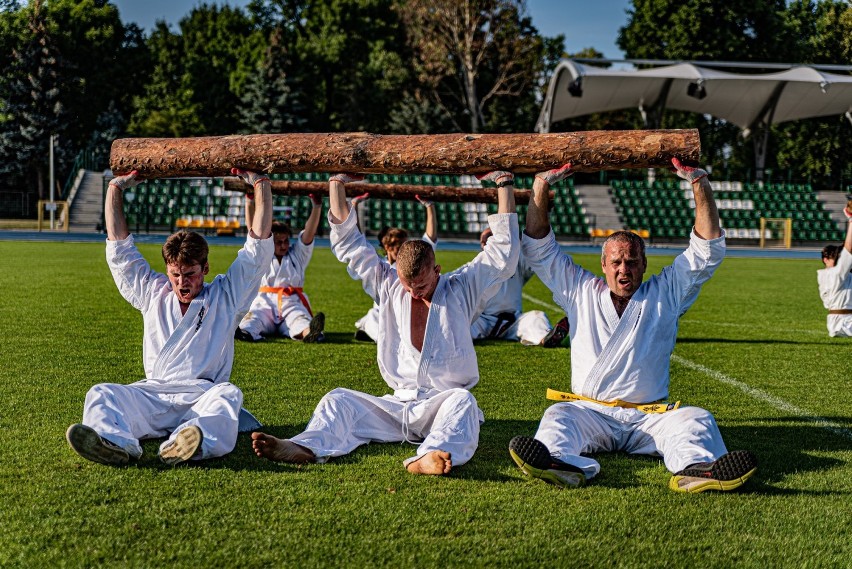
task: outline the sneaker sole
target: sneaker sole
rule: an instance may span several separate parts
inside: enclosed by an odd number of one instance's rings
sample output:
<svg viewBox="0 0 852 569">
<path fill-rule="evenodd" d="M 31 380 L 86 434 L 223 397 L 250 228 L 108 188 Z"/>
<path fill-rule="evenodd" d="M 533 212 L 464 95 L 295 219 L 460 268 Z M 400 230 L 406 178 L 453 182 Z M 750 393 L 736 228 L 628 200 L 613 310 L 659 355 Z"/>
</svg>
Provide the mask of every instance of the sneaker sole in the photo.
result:
<svg viewBox="0 0 852 569">
<path fill-rule="evenodd" d="M 73 424 L 66 430 L 66 439 L 71 448 L 80 456 L 90 461 L 111 466 L 126 466 L 129 462 L 129 453 L 118 447 L 108 446 L 98 434 L 91 428 L 81 424 Z"/>
<path fill-rule="evenodd" d="M 303 339 L 303 343 L 317 343 L 321 336 L 323 335 L 325 319 L 324 314 L 320 312 L 311 320 L 308 334 Z"/>
<path fill-rule="evenodd" d="M 562 488 L 576 488 L 584 485 L 586 481 L 584 474 L 577 472 L 557 470 L 547 468 L 551 463 L 551 457 L 545 446 L 536 440 L 525 437 L 514 437 L 510 443 L 509 453 L 516 465 L 528 476 L 539 479 Z"/>
<path fill-rule="evenodd" d="M 200 446 L 203 439 L 202 433 L 198 427 L 194 426 L 190 426 L 183 429 L 179 432 L 169 447 L 162 451 L 159 456 L 162 462 L 172 466 L 180 464 L 189 460 L 196 452 Z"/>
<path fill-rule="evenodd" d="M 688 493 L 697 493 L 705 491 L 730 491 L 740 487 L 757 471 L 756 457 L 747 451 L 734 451 L 720 458 L 714 467 L 716 478 L 709 478 L 701 476 L 675 475 L 670 478 L 669 487 L 672 491 Z"/>
</svg>

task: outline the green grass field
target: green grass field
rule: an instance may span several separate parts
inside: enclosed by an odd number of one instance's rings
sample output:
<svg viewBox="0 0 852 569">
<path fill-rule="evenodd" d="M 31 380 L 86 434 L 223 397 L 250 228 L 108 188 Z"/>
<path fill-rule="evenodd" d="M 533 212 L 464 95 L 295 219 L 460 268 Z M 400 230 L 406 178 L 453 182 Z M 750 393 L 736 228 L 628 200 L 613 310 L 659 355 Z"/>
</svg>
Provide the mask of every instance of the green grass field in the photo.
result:
<svg viewBox="0 0 852 569">
<path fill-rule="evenodd" d="M 666 489 L 669 476 L 660 459 L 619 454 L 599 455 L 603 472 L 585 488 L 564 491 L 524 477 L 508 457 L 507 444 L 515 434 L 532 435 L 547 404 L 545 387 L 569 389 L 569 347 L 547 350 L 491 341 L 477 347 L 482 381 L 473 391 L 486 416 L 476 456 L 446 478 L 412 476 L 400 464 L 416 447 L 405 444 L 370 445 L 326 464 L 297 467 L 264 461 L 252 455 L 248 435 L 240 435 L 236 450 L 226 458 L 175 468 L 162 466 L 156 456 L 158 441 L 145 442 L 143 460 L 127 468 L 109 468 L 78 458 L 64 442 L 64 429 L 81 419 L 84 396 L 90 385 L 101 382 L 128 383 L 141 378 L 141 316 L 120 297 L 107 268 L 102 244 L 0 242 L 0 364 L 0 567 L 356 567 L 360 566 L 427 567 L 851 567 L 852 559 L 852 408 L 848 391 L 852 377 L 852 341 L 828 338 L 814 275 L 820 261 L 728 258 L 683 319 L 672 367 L 671 397 L 714 412 L 729 449 L 752 449 L 760 463 L 758 473 L 739 492 L 684 495 Z M 353 322 L 369 308 L 371 302 L 326 248 L 316 249 L 306 284 L 314 308 L 326 312 L 328 344 L 306 345 L 283 339 L 250 345 L 238 342 L 232 380 L 243 389 L 246 405 L 274 435 L 291 437 L 304 427 L 321 395 L 340 385 L 380 395 L 388 392 L 375 363 L 375 346 L 352 341 Z M 528 310 L 547 302 L 553 323 L 560 317 L 548 292 L 536 278 L 526 287 Z M 211 252 L 212 273 L 223 272 L 237 251 L 232 247 L 214 247 Z M 439 261 L 447 270 L 468 260 L 473 253 L 439 251 Z M 155 267 L 162 268 L 158 246 L 140 247 Z M 671 257 L 649 257 L 649 274 L 658 272 Z M 577 256 L 586 267 L 600 266 L 596 256 Z"/>
</svg>

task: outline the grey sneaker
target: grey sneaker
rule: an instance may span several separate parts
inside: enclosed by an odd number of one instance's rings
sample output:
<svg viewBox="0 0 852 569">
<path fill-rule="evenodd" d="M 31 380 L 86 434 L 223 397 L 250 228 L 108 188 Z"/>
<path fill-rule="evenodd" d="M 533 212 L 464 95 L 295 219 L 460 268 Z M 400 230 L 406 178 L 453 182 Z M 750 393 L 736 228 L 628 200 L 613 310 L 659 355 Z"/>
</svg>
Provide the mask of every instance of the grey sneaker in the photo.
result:
<svg viewBox="0 0 852 569">
<path fill-rule="evenodd" d="M 102 464 L 114 466 L 123 466 L 129 464 L 130 456 L 126 450 L 103 438 L 92 428 L 82 424 L 73 424 L 66 430 L 66 439 L 72 449 L 79 455 L 88 460 Z"/>
<path fill-rule="evenodd" d="M 545 445 L 536 439 L 530 437 L 516 436 L 510 442 L 509 449 L 510 455 L 519 468 L 528 476 L 539 479 L 562 488 L 571 487 L 578 487 L 584 485 L 586 481 L 585 475 L 581 469 L 554 459 Z"/>
<path fill-rule="evenodd" d="M 199 428 L 193 425 L 185 428 L 178 432 L 171 444 L 160 451 L 159 456 L 162 462 L 168 465 L 177 465 L 187 461 L 197 452 L 203 440 L 203 436 Z"/>
<path fill-rule="evenodd" d="M 324 329 L 325 319 L 324 313 L 319 312 L 311 320 L 308 334 L 304 335 L 303 342 L 306 343 L 319 343 L 324 342 L 325 338 L 323 333 Z"/>
</svg>

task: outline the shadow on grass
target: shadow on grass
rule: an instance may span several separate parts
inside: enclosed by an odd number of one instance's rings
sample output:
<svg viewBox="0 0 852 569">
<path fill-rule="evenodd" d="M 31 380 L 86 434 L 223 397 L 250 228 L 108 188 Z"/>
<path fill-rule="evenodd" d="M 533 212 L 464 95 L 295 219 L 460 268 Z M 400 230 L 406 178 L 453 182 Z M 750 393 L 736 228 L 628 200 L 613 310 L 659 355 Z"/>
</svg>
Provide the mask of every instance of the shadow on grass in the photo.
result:
<svg viewBox="0 0 852 569">
<path fill-rule="evenodd" d="M 764 339 L 743 339 L 721 338 L 677 338 L 677 344 L 696 344 L 709 343 L 732 344 L 756 344 L 760 345 L 779 344 L 804 345 L 825 345 L 829 342 L 821 341 L 798 341 L 786 340 Z"/>
<path fill-rule="evenodd" d="M 375 346 L 375 342 L 369 342 L 359 341 L 354 339 L 354 333 L 344 332 L 334 332 L 324 331 L 325 341 L 321 344 L 350 344 L 370 346 Z M 288 337 L 280 336 L 273 336 L 264 336 L 264 340 L 256 344 L 260 345 L 271 344 L 291 344 L 298 345 L 303 343 L 299 340 L 294 340 Z M 250 344 L 250 342 L 245 342 Z"/>
<path fill-rule="evenodd" d="M 842 460 L 815 454 L 820 453 L 849 451 L 847 429 L 851 422 L 848 417 L 824 418 L 844 430 L 839 435 L 822 426 L 803 425 L 800 417 L 780 418 L 755 419 L 756 422 L 775 423 L 770 426 L 734 426 L 721 429 L 726 445 L 730 450 L 747 449 L 755 453 L 759 464 L 757 474 L 737 492 L 768 495 L 850 495 L 850 490 L 831 490 L 821 491 L 781 488 L 772 485 L 794 474 L 823 472 L 847 464 Z M 300 465 L 274 462 L 256 456 L 252 451 L 250 433 L 240 433 L 234 452 L 224 457 L 188 463 L 187 468 L 227 469 L 237 471 L 294 473 L 316 468 L 343 468 L 360 463 L 374 457 L 399 458 L 397 463 L 402 469 L 402 461 L 414 454 L 417 445 L 406 443 L 375 443 L 361 446 L 349 455 L 334 458 L 321 465 Z M 533 436 L 538 426 L 537 420 L 486 420 L 481 430 L 479 445 L 473 458 L 466 464 L 452 470 L 451 478 L 463 480 L 528 483 L 516 468 L 508 453 L 509 441 L 516 435 Z M 635 488 L 649 485 L 649 478 L 665 486 L 670 476 L 660 457 L 612 452 L 592 455 L 601 465 L 601 473 L 591 482 L 592 486 L 607 488 Z M 156 458 L 160 439 L 143 442 L 145 456 L 137 463 L 138 467 L 165 470 L 174 468 L 163 464 Z M 262 427 L 261 432 L 281 438 L 293 437 L 306 427 L 304 423 L 299 425 L 273 425 Z"/>
</svg>

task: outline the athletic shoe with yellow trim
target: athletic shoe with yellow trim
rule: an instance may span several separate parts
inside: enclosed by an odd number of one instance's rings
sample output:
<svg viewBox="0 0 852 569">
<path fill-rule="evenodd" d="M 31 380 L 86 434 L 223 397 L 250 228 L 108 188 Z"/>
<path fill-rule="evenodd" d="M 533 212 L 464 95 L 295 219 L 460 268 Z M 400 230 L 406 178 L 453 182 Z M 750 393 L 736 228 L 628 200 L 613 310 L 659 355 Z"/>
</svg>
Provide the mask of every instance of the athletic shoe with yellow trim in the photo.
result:
<svg viewBox="0 0 852 569">
<path fill-rule="evenodd" d="M 167 447 L 160 451 L 159 456 L 162 462 L 168 465 L 177 465 L 187 461 L 196 453 L 202 442 L 203 438 L 202 432 L 197 426 L 194 425 L 184 428 L 179 432 Z"/>
<path fill-rule="evenodd" d="M 530 437 L 516 436 L 510 441 L 509 448 L 510 456 L 522 471 L 529 476 L 563 488 L 570 487 L 578 487 L 584 485 L 586 481 L 585 475 L 581 469 L 554 459 L 545 445 L 536 439 Z"/>
<path fill-rule="evenodd" d="M 757 463 L 756 458 L 750 451 L 733 451 L 710 463 L 698 463 L 690 466 L 672 476 L 669 482 L 669 488 L 674 491 L 681 492 L 696 493 L 706 491 L 730 491 L 743 485 L 757 470 Z"/>
<path fill-rule="evenodd" d="M 565 338 L 569 335 L 570 327 L 567 315 L 561 319 L 551 330 L 542 341 L 542 346 L 546 348 L 554 348 L 560 346 Z"/>
<path fill-rule="evenodd" d="M 103 438 L 92 428 L 82 424 L 73 424 L 66 430 L 66 439 L 72 449 L 79 455 L 88 460 L 102 464 L 114 466 L 123 466 L 129 464 L 130 456 L 126 450 Z"/>
</svg>

